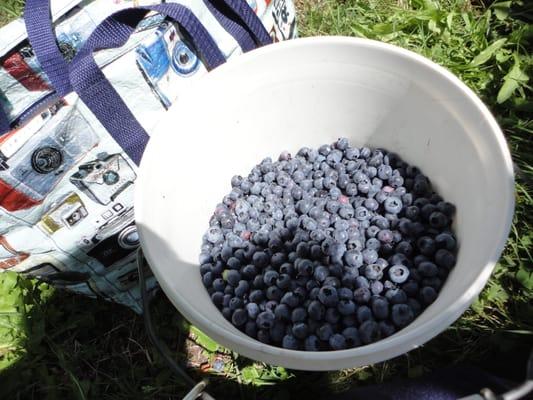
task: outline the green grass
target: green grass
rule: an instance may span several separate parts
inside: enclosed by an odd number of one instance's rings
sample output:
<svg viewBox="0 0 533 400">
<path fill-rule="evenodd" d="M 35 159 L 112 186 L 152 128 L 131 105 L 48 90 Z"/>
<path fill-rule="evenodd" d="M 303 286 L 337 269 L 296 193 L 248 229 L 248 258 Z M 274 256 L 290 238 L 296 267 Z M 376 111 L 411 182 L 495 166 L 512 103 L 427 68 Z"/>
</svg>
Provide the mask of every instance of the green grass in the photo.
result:
<svg viewBox="0 0 533 400">
<path fill-rule="evenodd" d="M 292 398 L 317 398 L 320 393 L 339 392 L 354 386 L 386 381 L 399 377 L 416 377 L 440 367 L 461 363 L 477 365 L 506 377 L 520 379 L 524 371 L 525 359 L 533 343 L 533 131 L 533 109 L 531 81 L 533 74 L 533 57 L 528 49 L 533 48 L 533 8 L 528 0 L 497 2 L 487 8 L 489 1 L 431 0 L 299 0 L 301 36 L 335 34 L 365 37 L 392 43 L 422 54 L 454 72 L 482 98 L 497 118 L 505 133 L 517 167 L 516 214 L 507 246 L 487 286 L 473 306 L 449 329 L 422 347 L 390 361 L 371 366 L 330 373 L 304 373 L 258 364 L 223 349 L 200 332 L 193 330 L 180 320 L 164 296 L 159 296 L 154 307 L 154 317 L 159 334 L 180 359 L 186 359 L 195 367 L 191 371 L 196 377 L 211 376 L 210 391 L 219 399 Z M 123 307 L 73 296 L 11 274 L 0 275 L 0 398 L 19 399 L 157 399 L 180 398 L 185 389 L 169 372 L 147 340 L 140 318 Z M 0 23 L 19 13 L 21 1 L 0 2 Z M 216 360 L 224 367 L 218 372 L 208 368 Z"/>
</svg>

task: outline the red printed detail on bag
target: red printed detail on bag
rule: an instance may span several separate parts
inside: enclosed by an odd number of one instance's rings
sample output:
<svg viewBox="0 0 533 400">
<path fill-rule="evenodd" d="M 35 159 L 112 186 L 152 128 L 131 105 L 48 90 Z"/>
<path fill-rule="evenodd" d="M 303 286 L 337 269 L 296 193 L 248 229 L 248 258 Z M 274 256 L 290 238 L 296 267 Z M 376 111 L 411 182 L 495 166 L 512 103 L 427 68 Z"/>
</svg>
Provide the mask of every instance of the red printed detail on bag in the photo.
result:
<svg viewBox="0 0 533 400">
<path fill-rule="evenodd" d="M 36 73 L 31 68 L 26 62 L 20 53 L 17 52 L 6 58 L 2 65 L 5 70 L 15 79 L 25 87 L 28 91 L 46 91 L 51 89 L 49 85 Z"/>
<path fill-rule="evenodd" d="M 16 251 L 7 241 L 4 236 L 0 236 L 0 247 L 2 247 L 9 253 L 13 255 L 13 257 L 6 258 L 0 260 L 0 268 L 5 270 L 13 267 L 19 264 L 28 258 L 29 254 L 21 252 Z"/>
<path fill-rule="evenodd" d="M 0 180 L 0 206 L 6 210 L 11 212 L 23 210 L 28 209 L 40 204 L 40 201 L 35 200 L 29 197 L 25 194 L 8 185 L 5 181 Z"/>
</svg>

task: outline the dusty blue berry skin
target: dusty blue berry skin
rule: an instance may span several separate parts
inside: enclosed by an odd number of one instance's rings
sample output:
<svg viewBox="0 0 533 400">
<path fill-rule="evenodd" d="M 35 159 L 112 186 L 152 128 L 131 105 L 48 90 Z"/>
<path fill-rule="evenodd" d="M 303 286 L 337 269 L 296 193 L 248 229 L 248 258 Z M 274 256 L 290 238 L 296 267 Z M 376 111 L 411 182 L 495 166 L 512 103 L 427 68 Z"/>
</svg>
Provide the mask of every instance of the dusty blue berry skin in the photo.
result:
<svg viewBox="0 0 533 400">
<path fill-rule="evenodd" d="M 379 149 L 352 147 L 346 138 L 339 138 L 336 142 L 316 148 L 301 148 L 294 157 L 287 150 L 275 158 L 265 158 L 246 176 L 235 175 L 231 180 L 231 190 L 217 206 L 204 236 L 199 260 L 202 281 L 213 302 L 227 319 L 245 333 L 261 342 L 291 349 L 314 351 L 350 348 L 371 343 L 388 336 L 407 325 L 435 300 L 457 258 L 458 248 L 451 226 L 456 208 L 433 191 L 430 181 L 419 169 L 402 161 L 398 155 Z"/>
<path fill-rule="evenodd" d="M 346 348 L 346 339 L 343 335 L 339 334 L 335 334 L 331 335 L 328 341 L 330 346 L 332 350 L 341 350 Z"/>
<path fill-rule="evenodd" d="M 371 320 L 367 320 L 361 324 L 358 331 L 360 339 L 363 344 L 369 344 L 375 342 L 380 339 L 381 335 L 378 323 Z"/>
</svg>

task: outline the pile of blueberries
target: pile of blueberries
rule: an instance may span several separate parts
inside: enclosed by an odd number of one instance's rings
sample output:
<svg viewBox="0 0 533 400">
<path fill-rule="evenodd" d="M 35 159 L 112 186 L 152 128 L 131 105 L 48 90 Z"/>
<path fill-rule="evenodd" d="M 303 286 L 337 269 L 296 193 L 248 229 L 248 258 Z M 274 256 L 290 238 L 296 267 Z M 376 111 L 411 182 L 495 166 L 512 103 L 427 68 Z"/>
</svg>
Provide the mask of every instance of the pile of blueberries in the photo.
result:
<svg viewBox="0 0 533 400">
<path fill-rule="evenodd" d="M 457 242 L 451 228 L 455 207 L 433 191 L 429 180 L 417 167 L 406 164 L 398 155 L 381 149 L 351 147 L 347 139 L 342 138 L 331 145 L 323 145 L 317 149 L 301 148 L 295 157 L 283 151 L 276 162 L 267 157 L 245 178 L 236 175 L 231 179 L 232 190 L 216 208 L 204 237 L 200 258 L 200 270 L 204 284 L 214 303 L 234 326 L 259 341 L 289 349 L 312 351 L 345 349 L 371 343 L 391 335 L 410 323 L 435 300 L 447 276 L 456 263 Z"/>
</svg>

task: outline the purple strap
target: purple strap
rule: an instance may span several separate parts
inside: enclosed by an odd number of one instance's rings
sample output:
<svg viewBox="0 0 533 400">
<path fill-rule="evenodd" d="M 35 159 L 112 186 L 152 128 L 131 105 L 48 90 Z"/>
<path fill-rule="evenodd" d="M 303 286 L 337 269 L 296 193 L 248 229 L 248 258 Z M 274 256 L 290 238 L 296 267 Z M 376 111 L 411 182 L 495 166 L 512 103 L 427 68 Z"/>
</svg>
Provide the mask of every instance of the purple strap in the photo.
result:
<svg viewBox="0 0 533 400">
<path fill-rule="evenodd" d="M 117 12 L 104 20 L 92 33 L 85 44 L 69 65 L 70 79 L 73 88 L 112 136 L 137 165 L 139 164 L 149 136 L 133 115 L 122 99 L 100 70 L 93 57 L 93 52 L 104 49 L 119 47 L 125 44 L 137 25 L 149 11 L 156 11 L 178 22 L 189 35 L 195 47 L 204 61 L 208 69 L 212 69 L 225 62 L 225 58 L 206 29 L 189 9 L 177 3 L 169 3 L 156 6 L 131 8 Z"/>
<path fill-rule="evenodd" d="M 256 44 L 251 34 L 242 26 L 216 7 L 211 0 L 203 0 L 206 6 L 217 20 L 222 27 L 232 36 L 233 36 L 243 51 L 243 52 L 247 52 L 256 48 Z"/>
<path fill-rule="evenodd" d="M 52 20 L 49 0 L 26 0 L 24 14 L 24 18 L 28 37 L 40 65 L 55 89 L 58 95 L 62 97 L 71 92 L 72 87 L 68 78 L 68 65 L 62 55 L 56 42 L 56 37 L 52 27 Z"/>
<path fill-rule="evenodd" d="M 73 90 L 71 83 L 67 77 L 69 72 L 68 64 L 62 55 L 57 44 L 51 21 L 50 0 L 27 0 L 24 13 L 28 38 L 39 62 L 59 96 L 64 96 Z M 259 45 L 271 44 L 271 38 L 258 17 L 244 0 L 204 0 L 205 3 L 221 24 L 236 40 L 245 53 Z M 235 18 L 229 18 L 217 9 L 224 5 L 235 14 Z M 238 22 L 233 19 L 238 19 Z"/>
<path fill-rule="evenodd" d="M 8 117 L 0 103 L 0 136 L 10 131 L 10 125 Z"/>
<path fill-rule="evenodd" d="M 264 25 L 245 0 L 213 0 L 216 1 L 222 1 L 241 19 L 245 26 L 254 37 L 257 45 L 260 46 L 271 44 L 272 40 Z"/>
<path fill-rule="evenodd" d="M 205 4 L 221 25 L 224 27 L 226 31 L 236 39 L 243 52 L 249 51 L 261 46 L 272 43 L 272 40 L 261 21 L 245 0 L 204 0 Z"/>
</svg>

